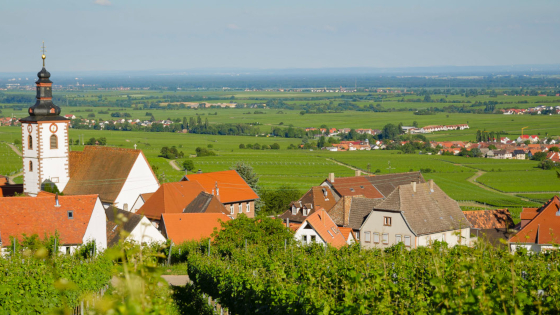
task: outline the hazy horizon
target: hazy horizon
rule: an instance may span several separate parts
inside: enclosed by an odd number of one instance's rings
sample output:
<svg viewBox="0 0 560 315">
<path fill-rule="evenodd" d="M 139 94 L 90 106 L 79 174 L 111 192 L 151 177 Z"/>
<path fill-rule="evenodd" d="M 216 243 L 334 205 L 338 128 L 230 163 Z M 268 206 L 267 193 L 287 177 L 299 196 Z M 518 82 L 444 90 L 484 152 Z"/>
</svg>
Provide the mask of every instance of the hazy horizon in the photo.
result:
<svg viewBox="0 0 560 315">
<path fill-rule="evenodd" d="M 548 0 L 529 2 L 521 0 L 471 1 L 464 3 L 436 0 L 429 0 L 418 3 L 412 0 L 399 0 L 388 3 L 377 1 L 357 0 L 345 2 L 326 0 L 295 1 L 291 0 L 275 3 L 247 0 L 230 1 L 212 0 L 201 2 L 172 0 L 156 2 L 144 0 L 91 0 L 75 2 L 59 0 L 45 1 L 5 2 L 0 13 L 1 73 L 26 73 L 36 71 L 41 66 L 40 47 L 43 40 L 47 47 L 47 69 L 60 72 L 97 71 L 175 71 L 198 69 L 254 69 L 258 70 L 364 68 L 485 67 L 519 65 L 560 65 L 560 43 L 554 39 L 560 28 L 560 2 Z"/>
</svg>

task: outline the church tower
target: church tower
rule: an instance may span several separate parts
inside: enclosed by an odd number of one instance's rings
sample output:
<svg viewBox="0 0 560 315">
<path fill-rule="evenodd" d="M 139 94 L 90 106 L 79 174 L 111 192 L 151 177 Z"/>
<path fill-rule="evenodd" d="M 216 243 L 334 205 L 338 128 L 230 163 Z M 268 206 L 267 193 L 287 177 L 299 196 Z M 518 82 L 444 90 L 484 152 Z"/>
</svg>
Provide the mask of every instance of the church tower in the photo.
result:
<svg viewBox="0 0 560 315">
<path fill-rule="evenodd" d="M 24 179 L 24 192 L 34 196 L 38 194 L 44 184 L 55 184 L 59 191 L 63 191 L 69 180 L 69 151 L 68 136 L 69 120 L 60 115 L 61 109 L 52 103 L 52 83 L 49 79 L 51 74 L 45 68 L 44 44 L 43 46 L 43 68 L 38 74 L 38 79 L 36 83 L 36 103 L 28 109 L 29 116 L 20 120 L 22 129 L 22 144 Z"/>
</svg>

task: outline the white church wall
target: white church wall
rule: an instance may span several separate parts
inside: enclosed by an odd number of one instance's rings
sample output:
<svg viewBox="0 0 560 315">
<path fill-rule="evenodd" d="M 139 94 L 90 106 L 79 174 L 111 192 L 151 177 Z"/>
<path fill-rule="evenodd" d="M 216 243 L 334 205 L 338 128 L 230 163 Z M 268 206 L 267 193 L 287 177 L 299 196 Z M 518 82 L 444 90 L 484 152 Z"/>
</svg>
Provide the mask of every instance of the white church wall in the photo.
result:
<svg viewBox="0 0 560 315">
<path fill-rule="evenodd" d="M 23 175 L 24 183 L 24 191 L 31 195 L 35 195 L 40 191 L 39 164 L 37 157 L 38 155 L 38 131 L 37 124 L 22 123 L 22 145 L 23 165 L 22 165 L 24 176 Z M 31 136 L 31 149 L 29 146 L 30 142 L 29 136 Z M 32 165 L 32 168 L 29 166 Z"/>
<path fill-rule="evenodd" d="M 156 191 L 159 187 L 157 179 L 155 178 L 150 166 L 142 153 L 140 153 L 129 174 L 114 204 L 117 208 L 123 209 L 124 204 L 128 204 L 129 209 L 133 206 L 139 195 L 143 193 L 151 193 Z"/>
</svg>

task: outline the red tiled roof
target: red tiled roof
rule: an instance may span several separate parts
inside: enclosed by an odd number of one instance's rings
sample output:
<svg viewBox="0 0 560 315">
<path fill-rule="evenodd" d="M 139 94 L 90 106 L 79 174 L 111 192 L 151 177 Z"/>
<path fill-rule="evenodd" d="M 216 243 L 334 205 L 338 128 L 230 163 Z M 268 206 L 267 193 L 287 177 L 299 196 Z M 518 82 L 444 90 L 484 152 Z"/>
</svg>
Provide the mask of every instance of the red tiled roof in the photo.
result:
<svg viewBox="0 0 560 315">
<path fill-rule="evenodd" d="M 304 222 L 308 222 L 324 241 L 329 244 L 335 247 L 339 248 L 346 245 L 346 241 L 343 235 L 337 226 L 323 209 L 318 210 L 307 218 Z M 302 226 L 304 225 L 302 222 Z"/>
<path fill-rule="evenodd" d="M 35 234 L 42 238 L 46 235 L 54 235 L 56 230 L 60 234 L 59 244 L 82 244 L 84 235 L 88 226 L 92 213 L 98 199 L 98 195 L 82 195 L 78 196 L 59 196 L 59 207 L 55 207 L 55 199 L 53 196 L 37 197 L 0 198 L 0 234 L 3 247 L 11 244 L 10 236 L 17 237 L 21 242 L 23 232 L 28 236 Z M 68 219 L 68 211 L 73 211 L 73 219 Z"/>
<path fill-rule="evenodd" d="M 365 177 L 361 176 L 356 176 L 354 177 L 345 177 L 335 178 L 334 182 L 329 182 L 340 196 L 356 196 L 361 195 L 367 198 L 383 198 L 383 196 Z"/>
<path fill-rule="evenodd" d="M 540 208 L 523 208 L 523 209 L 520 215 L 520 219 L 523 220 L 532 220 L 538 214 L 537 210 Z"/>
<path fill-rule="evenodd" d="M 538 210 L 537 209 L 538 214 L 508 241 L 511 243 L 525 243 L 544 244 L 559 243 L 560 239 L 560 216 L 556 215 L 559 210 L 560 212 L 560 201 L 558 196 L 554 196 L 551 200 Z"/>
<path fill-rule="evenodd" d="M 223 171 L 207 173 L 186 175 L 184 178 L 188 181 L 197 181 L 204 189 L 204 191 L 211 194 L 215 189 L 217 183 L 219 191 L 219 200 L 223 203 L 230 203 L 258 199 L 259 197 L 235 170 L 229 170 L 227 171 Z"/>
<path fill-rule="evenodd" d="M 478 229 L 492 229 L 499 228 L 497 229 L 512 228 L 514 225 L 514 223 L 510 213 L 509 213 L 508 209 L 497 209 L 493 210 L 483 210 L 467 211 L 463 211 L 463 213 L 467 219 L 471 224 L 473 228 Z"/>
<path fill-rule="evenodd" d="M 173 214 L 162 214 L 162 224 L 168 239 L 172 240 L 174 244 L 179 244 L 186 241 L 197 240 L 210 237 L 214 230 L 221 228 L 220 220 L 224 222 L 231 220 L 229 217 L 221 213 L 175 213 Z"/>
<path fill-rule="evenodd" d="M 137 212 L 139 214 L 143 214 L 150 219 L 160 219 L 162 214 L 177 213 L 182 213 L 186 206 L 190 204 L 204 189 L 198 182 L 194 181 L 189 182 L 183 181 L 182 182 L 164 183 L 158 189 L 144 204 Z"/>
<path fill-rule="evenodd" d="M 347 242 L 350 238 L 354 239 L 356 242 L 355 235 L 352 228 L 346 227 L 338 227 L 344 238 Z"/>
</svg>

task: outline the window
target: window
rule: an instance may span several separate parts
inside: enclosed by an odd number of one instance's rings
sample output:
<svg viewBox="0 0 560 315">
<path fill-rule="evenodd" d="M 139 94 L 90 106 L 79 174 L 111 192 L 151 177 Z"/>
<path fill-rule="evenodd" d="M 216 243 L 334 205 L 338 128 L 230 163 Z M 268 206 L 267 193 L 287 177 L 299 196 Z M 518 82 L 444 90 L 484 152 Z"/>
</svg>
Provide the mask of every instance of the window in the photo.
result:
<svg viewBox="0 0 560 315">
<path fill-rule="evenodd" d="M 302 242 L 305 243 L 306 243 L 306 238 L 307 236 L 306 235 L 302 235 Z"/>
<path fill-rule="evenodd" d="M 69 211 L 67 212 L 68 216 L 69 219 L 73 219 L 74 218 L 73 215 L 73 211 Z"/>
<path fill-rule="evenodd" d="M 444 234 L 442 234 L 442 241 L 445 242 L 446 240 L 446 235 Z"/>
<path fill-rule="evenodd" d="M 57 149 L 58 147 L 58 139 L 56 135 L 51 135 L 50 140 L 50 149 Z"/>
<path fill-rule="evenodd" d="M 28 149 L 31 150 L 33 149 L 33 142 L 32 137 L 30 134 L 28 137 Z"/>
<path fill-rule="evenodd" d="M 402 242 L 402 238 L 401 235 L 397 234 L 395 237 L 395 243 L 397 243 L 397 244 L 401 242 Z"/>
<path fill-rule="evenodd" d="M 316 242 L 316 237 L 317 236 L 313 235 L 311 237 L 311 242 L 314 243 Z"/>
<path fill-rule="evenodd" d="M 379 233 L 373 233 L 373 242 L 375 243 L 379 243 Z"/>
<path fill-rule="evenodd" d="M 238 213 L 242 213 L 242 205 L 240 202 L 238 205 Z"/>
<path fill-rule="evenodd" d="M 358 231 L 356 232 L 354 232 L 357 240 L 360 240 L 360 232 Z"/>
<path fill-rule="evenodd" d="M 70 252 L 70 248 L 68 245 L 66 248 L 66 254 L 68 254 L 69 256 Z"/>
<path fill-rule="evenodd" d="M 384 217 L 384 226 L 391 226 L 392 222 L 392 221 L 391 217 Z"/>
<path fill-rule="evenodd" d="M 303 208 L 303 216 L 307 216 L 308 212 L 307 214 L 307 209 L 305 208 Z"/>
<path fill-rule="evenodd" d="M 234 214 L 234 206 L 232 205 L 228 205 L 230 209 L 230 214 Z"/>
<path fill-rule="evenodd" d="M 332 232 L 329 230 L 327 230 L 327 231 L 331 237 L 334 237 Z"/>
<path fill-rule="evenodd" d="M 352 188 L 349 189 L 351 190 L 349 191 L 354 192 L 354 189 Z"/>
<path fill-rule="evenodd" d="M 404 242 L 405 246 L 410 247 L 411 245 L 411 237 L 409 236 L 404 236 Z"/>
<path fill-rule="evenodd" d="M 292 215 L 296 215 L 297 213 L 297 208 L 294 206 L 292 206 Z"/>
<path fill-rule="evenodd" d="M 33 170 L 33 165 L 32 161 L 29 161 L 29 171 L 32 172 Z"/>
<path fill-rule="evenodd" d="M 250 204 L 248 201 L 246 204 L 246 212 L 250 212 L 250 207 L 251 209 Z"/>
<path fill-rule="evenodd" d="M 389 242 L 389 234 L 387 233 L 383 233 L 382 237 L 383 241 L 383 244 L 388 244 Z"/>
<path fill-rule="evenodd" d="M 371 232 L 364 232 L 364 238 L 365 242 L 371 242 Z M 375 234 L 374 235 L 375 237 Z"/>
</svg>

